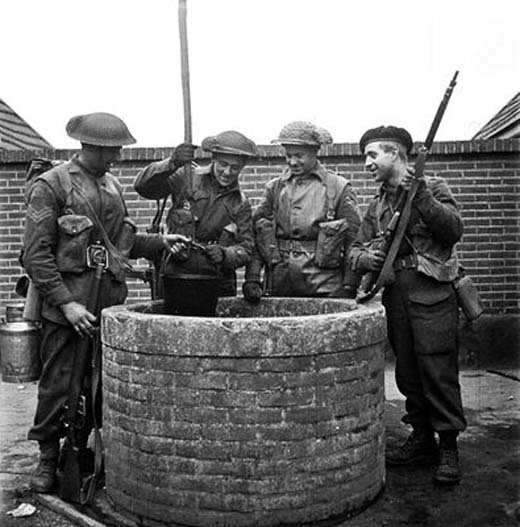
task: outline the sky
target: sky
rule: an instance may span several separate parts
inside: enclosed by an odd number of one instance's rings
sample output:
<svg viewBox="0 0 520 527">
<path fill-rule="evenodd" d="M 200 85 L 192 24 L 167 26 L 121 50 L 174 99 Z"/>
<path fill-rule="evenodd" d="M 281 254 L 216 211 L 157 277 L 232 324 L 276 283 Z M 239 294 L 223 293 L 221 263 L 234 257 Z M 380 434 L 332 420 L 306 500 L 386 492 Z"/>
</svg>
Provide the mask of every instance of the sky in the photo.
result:
<svg viewBox="0 0 520 527">
<path fill-rule="evenodd" d="M 203 138 L 230 129 L 241 131 L 259 144 L 269 144 L 286 122 L 305 119 L 329 130 L 336 142 L 356 142 L 366 129 L 386 123 L 406 127 L 417 141 L 424 141 L 440 100 L 455 70 L 460 70 L 458 83 L 437 135 L 436 140 L 469 139 L 520 90 L 520 1 L 514 0 L 187 0 L 193 142 L 199 145 Z M 65 134 L 65 124 L 73 115 L 98 111 L 112 112 L 124 119 L 137 141 L 136 147 L 177 146 L 184 138 L 177 0 L 0 0 L 1 98 L 56 148 L 75 148 L 80 145 Z"/>
</svg>

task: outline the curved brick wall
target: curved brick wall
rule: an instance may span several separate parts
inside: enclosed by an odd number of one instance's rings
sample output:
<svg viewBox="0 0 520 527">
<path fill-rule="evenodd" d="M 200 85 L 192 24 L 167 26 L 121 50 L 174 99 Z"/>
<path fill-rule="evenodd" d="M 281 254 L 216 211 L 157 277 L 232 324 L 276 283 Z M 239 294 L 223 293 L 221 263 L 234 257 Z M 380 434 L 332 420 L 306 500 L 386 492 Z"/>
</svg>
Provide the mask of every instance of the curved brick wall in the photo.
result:
<svg viewBox="0 0 520 527">
<path fill-rule="evenodd" d="M 384 430 L 383 425 L 385 320 L 382 307 L 377 303 L 362 307 L 349 300 L 291 299 L 264 299 L 259 306 L 252 306 L 241 299 L 221 299 L 218 318 L 170 317 L 151 313 L 151 303 L 105 309 L 102 321 L 104 392 L 104 433 L 106 449 L 106 487 L 114 506 L 146 527 L 158 524 L 200 526 L 266 526 L 317 521 L 352 513 L 372 501 L 384 486 Z"/>
</svg>

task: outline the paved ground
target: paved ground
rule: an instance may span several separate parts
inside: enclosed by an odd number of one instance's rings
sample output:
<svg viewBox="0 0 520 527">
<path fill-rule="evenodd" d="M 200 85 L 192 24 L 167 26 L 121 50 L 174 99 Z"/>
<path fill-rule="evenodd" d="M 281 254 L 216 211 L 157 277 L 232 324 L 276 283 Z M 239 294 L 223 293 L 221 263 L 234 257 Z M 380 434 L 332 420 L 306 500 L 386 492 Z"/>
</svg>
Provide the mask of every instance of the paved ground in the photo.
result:
<svg viewBox="0 0 520 527">
<path fill-rule="evenodd" d="M 438 488 L 432 484 L 430 468 L 388 469 L 386 488 L 380 498 L 364 512 L 340 525 L 344 527 L 372 527 L 395 526 L 420 527 L 506 527 L 520 525 L 520 381 L 513 379 L 517 374 L 510 369 L 507 373 L 510 377 L 483 370 L 467 369 L 461 375 L 463 398 L 469 423 L 468 429 L 461 438 L 460 445 L 464 478 L 462 484 L 452 489 Z M 4 527 L 66 527 L 76 525 L 90 525 L 80 516 L 70 519 L 73 508 L 56 499 L 43 505 L 28 491 L 29 474 L 36 464 L 37 454 L 36 445 L 24 440 L 33 415 L 36 397 L 36 383 L 19 385 L 0 382 L 0 525 Z M 408 431 L 398 422 L 403 408 L 403 400 L 395 388 L 390 365 L 386 377 L 386 419 L 389 441 L 395 441 L 405 436 Z M 35 504 L 38 512 L 28 518 L 13 518 L 5 513 L 24 502 Z M 49 510 L 50 505 L 59 512 Z M 107 517 L 100 519 L 108 523 Z"/>
</svg>

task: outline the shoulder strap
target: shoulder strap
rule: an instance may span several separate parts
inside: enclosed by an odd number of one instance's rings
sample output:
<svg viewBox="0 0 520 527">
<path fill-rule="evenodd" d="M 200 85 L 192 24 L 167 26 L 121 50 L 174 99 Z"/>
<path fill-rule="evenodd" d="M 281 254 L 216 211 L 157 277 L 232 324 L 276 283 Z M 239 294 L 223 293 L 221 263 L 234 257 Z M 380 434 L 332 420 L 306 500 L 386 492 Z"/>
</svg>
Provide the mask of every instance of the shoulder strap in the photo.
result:
<svg viewBox="0 0 520 527">
<path fill-rule="evenodd" d="M 339 192 L 337 190 L 336 181 L 336 177 L 332 177 L 334 174 L 327 172 L 326 181 L 325 181 L 327 200 L 327 208 L 326 217 L 327 221 L 331 221 L 335 219 L 336 215 L 336 199 L 338 195 L 340 195 L 348 184 L 347 180 L 340 181 Z"/>
</svg>

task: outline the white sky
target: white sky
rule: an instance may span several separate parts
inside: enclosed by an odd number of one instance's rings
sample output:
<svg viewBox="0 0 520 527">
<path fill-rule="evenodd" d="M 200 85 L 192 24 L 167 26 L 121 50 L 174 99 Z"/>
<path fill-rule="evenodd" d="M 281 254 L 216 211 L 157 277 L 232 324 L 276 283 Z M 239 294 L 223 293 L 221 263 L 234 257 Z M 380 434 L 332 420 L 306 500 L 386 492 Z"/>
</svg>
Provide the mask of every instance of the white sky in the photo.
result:
<svg viewBox="0 0 520 527">
<path fill-rule="evenodd" d="M 384 124 L 404 125 L 418 141 L 424 140 L 436 108 L 456 68 L 460 70 L 458 84 L 436 138 L 440 140 L 468 139 L 520 90 L 520 0 L 188 0 L 188 29 L 194 142 L 199 145 L 203 137 L 229 129 L 238 129 L 260 144 L 270 143 L 284 124 L 292 120 L 309 120 L 328 129 L 336 142 L 355 142 L 367 128 Z M 0 0 L 1 98 L 58 149 L 79 146 L 65 134 L 65 124 L 72 115 L 95 111 L 108 111 L 124 118 L 138 142 L 136 146 L 173 146 L 184 140 L 177 9 L 177 0 Z"/>
</svg>

